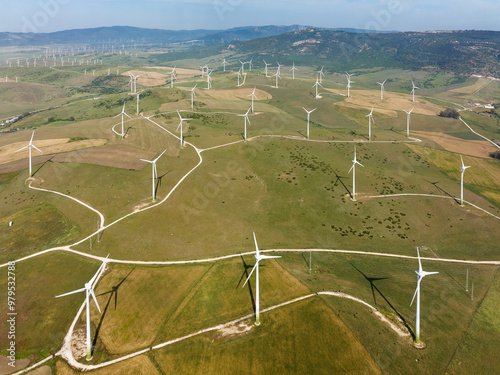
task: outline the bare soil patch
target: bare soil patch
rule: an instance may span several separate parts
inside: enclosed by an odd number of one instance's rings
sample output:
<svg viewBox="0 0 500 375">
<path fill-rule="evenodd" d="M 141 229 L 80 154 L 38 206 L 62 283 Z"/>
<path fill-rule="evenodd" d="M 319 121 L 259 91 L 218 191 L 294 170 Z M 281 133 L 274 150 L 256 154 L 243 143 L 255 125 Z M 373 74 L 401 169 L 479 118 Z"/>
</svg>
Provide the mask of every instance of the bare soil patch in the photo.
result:
<svg viewBox="0 0 500 375">
<path fill-rule="evenodd" d="M 415 131 L 413 134 L 424 137 L 436 143 L 448 151 L 476 157 L 489 158 L 489 153 L 497 150 L 496 148 L 487 141 L 473 140 L 464 140 L 447 134 L 441 133 L 419 131 Z"/>
<path fill-rule="evenodd" d="M 75 150 L 100 146 L 104 145 L 107 141 L 106 139 L 91 139 L 72 142 L 69 142 L 70 138 L 61 138 L 57 139 L 39 140 L 34 142 L 34 145 L 41 150 L 43 154 L 54 154 L 68 152 Z M 25 141 L 26 142 L 16 142 L 0 147 L 0 164 L 5 164 L 14 161 L 27 158 L 28 156 L 28 151 L 27 149 L 17 152 L 15 152 L 25 146 L 29 143 Z M 37 150 L 32 150 L 32 156 L 38 156 L 42 155 Z"/>
<path fill-rule="evenodd" d="M 346 98 L 344 101 L 335 103 L 336 105 L 359 109 L 360 108 L 364 108 L 369 112 L 373 105 L 374 109 L 374 112 L 382 113 L 395 118 L 397 115 L 396 111 L 408 111 L 414 108 L 413 113 L 428 115 L 436 115 L 445 108 L 423 100 L 420 97 L 416 96 L 416 102 L 412 102 L 412 96 L 409 94 L 405 94 L 389 92 L 384 92 L 384 100 L 380 100 L 380 90 L 351 90 L 352 94 L 352 97 Z M 340 94 L 344 91 L 336 89 L 326 89 L 329 91 L 338 94 Z"/>
</svg>

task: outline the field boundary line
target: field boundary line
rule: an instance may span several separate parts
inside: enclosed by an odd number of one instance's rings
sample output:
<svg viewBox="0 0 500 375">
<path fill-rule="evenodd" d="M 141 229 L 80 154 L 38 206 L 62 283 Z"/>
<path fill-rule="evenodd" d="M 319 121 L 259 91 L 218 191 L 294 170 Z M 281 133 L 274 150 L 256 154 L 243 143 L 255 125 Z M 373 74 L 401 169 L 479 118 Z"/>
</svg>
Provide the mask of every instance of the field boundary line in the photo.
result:
<svg viewBox="0 0 500 375">
<path fill-rule="evenodd" d="M 500 146 L 496 144 L 496 143 L 472 129 L 472 127 L 465 122 L 461 116 L 459 118 L 461 122 L 467 126 L 471 132 L 484 139 L 493 145 L 497 148 L 500 149 Z"/>
</svg>

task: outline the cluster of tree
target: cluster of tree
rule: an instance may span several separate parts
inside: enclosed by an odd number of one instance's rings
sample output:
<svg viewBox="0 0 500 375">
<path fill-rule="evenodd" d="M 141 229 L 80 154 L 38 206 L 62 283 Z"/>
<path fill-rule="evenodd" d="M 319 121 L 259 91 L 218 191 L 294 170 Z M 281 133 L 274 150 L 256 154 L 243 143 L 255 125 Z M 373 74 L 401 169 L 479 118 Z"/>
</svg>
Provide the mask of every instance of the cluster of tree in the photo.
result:
<svg viewBox="0 0 500 375">
<path fill-rule="evenodd" d="M 492 152 L 488 155 L 493 158 L 500 159 L 500 151 L 494 151 L 496 152 Z"/>
<path fill-rule="evenodd" d="M 447 109 L 445 110 L 440 112 L 439 115 L 439 116 L 448 118 L 452 118 L 457 119 L 459 118 L 459 114 L 456 110 L 452 109 Z"/>
</svg>

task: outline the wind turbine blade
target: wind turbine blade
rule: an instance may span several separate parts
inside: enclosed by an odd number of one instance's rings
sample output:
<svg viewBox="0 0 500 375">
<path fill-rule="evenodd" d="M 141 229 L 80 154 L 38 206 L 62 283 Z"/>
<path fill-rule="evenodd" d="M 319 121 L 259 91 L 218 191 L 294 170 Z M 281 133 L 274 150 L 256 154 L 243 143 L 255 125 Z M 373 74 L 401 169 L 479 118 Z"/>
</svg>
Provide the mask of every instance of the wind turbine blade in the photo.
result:
<svg viewBox="0 0 500 375">
<path fill-rule="evenodd" d="M 247 283 L 253 273 L 256 268 L 257 266 L 258 268 L 258 263 L 259 261 L 257 260 L 253 268 L 252 269 L 252 270 L 242 287 L 243 288 Z"/>
<path fill-rule="evenodd" d="M 139 160 L 149 163 L 151 163 L 152 165 L 153 161 L 151 161 L 143 159 L 141 159 Z"/>
<path fill-rule="evenodd" d="M 415 298 L 420 286 L 420 281 L 421 279 L 419 278 L 417 287 L 416 289 L 410 305 L 411 307 L 413 303 Z"/>
<path fill-rule="evenodd" d="M 349 175 L 353 169 L 355 165 L 355 164 L 354 162 L 351 168 L 348 173 Z"/>
<path fill-rule="evenodd" d="M 260 258 L 263 259 L 270 259 L 277 258 L 281 258 L 281 256 L 272 256 L 264 255 L 260 255 Z"/>
<path fill-rule="evenodd" d="M 119 114 L 113 117 L 114 118 L 116 118 L 122 115 L 122 113 Z"/>
<path fill-rule="evenodd" d="M 32 134 L 30 141 L 29 145 L 30 143 L 31 145 L 34 137 L 34 135 L 35 131 L 33 131 Z"/>
<path fill-rule="evenodd" d="M 43 152 L 36 147 L 37 146 L 32 145 L 32 147 L 41 153 Z"/>
<path fill-rule="evenodd" d="M 364 165 L 363 165 L 357 161 L 356 160 L 356 164 L 361 165 L 359 166 L 364 167 Z"/>
<path fill-rule="evenodd" d="M 26 145 L 28 146 L 25 146 L 15 152 L 18 152 L 27 148 L 31 146 L 30 145 Z"/>
<path fill-rule="evenodd" d="M 253 232 L 253 234 L 256 250 L 256 255 L 259 255 L 259 250 L 256 238 L 255 232 Z"/>
<path fill-rule="evenodd" d="M 417 248 L 418 259 L 419 265 L 419 274 L 422 273 L 423 269 L 422 268 L 420 257 L 418 247 Z"/>
<path fill-rule="evenodd" d="M 86 288 L 83 288 L 70 292 L 56 296 L 55 298 L 57 298 L 65 296 L 74 294 L 82 292 L 86 290 Z"/>
<path fill-rule="evenodd" d="M 132 118 L 127 114 L 125 112 L 124 115 L 128 117 L 130 119 Z"/>
<path fill-rule="evenodd" d="M 93 289 L 90 289 L 90 294 L 91 294 L 94 301 L 100 313 L 101 313 L 101 311 L 95 295 Z"/>
<path fill-rule="evenodd" d="M 166 149 L 152 162 L 156 163 L 166 151 Z"/>
<path fill-rule="evenodd" d="M 177 110 L 178 115 L 182 122 L 182 120 L 183 120 L 180 114 L 179 110 Z"/>
</svg>

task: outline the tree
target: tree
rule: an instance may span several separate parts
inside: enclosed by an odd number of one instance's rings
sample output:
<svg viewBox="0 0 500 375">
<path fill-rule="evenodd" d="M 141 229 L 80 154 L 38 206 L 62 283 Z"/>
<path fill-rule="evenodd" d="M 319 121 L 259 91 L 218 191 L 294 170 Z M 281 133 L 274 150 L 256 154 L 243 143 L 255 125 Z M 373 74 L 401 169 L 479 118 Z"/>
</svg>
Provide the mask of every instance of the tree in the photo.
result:
<svg viewBox="0 0 500 375">
<path fill-rule="evenodd" d="M 459 114 L 456 110 L 452 109 L 447 109 L 445 110 L 440 112 L 439 116 L 448 118 L 452 118 L 457 119 L 459 118 Z"/>
</svg>

